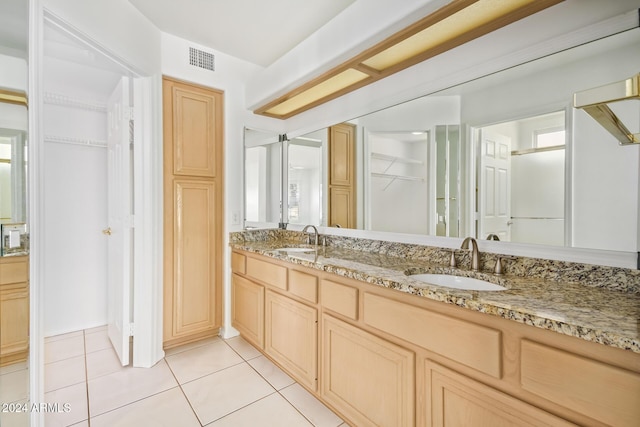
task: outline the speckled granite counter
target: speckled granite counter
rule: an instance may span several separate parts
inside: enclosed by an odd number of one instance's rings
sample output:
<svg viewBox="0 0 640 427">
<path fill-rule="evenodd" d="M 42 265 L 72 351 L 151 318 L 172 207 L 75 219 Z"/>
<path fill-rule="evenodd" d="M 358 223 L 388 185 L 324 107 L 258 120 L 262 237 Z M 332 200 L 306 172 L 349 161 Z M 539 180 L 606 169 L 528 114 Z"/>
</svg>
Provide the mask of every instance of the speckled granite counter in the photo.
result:
<svg viewBox="0 0 640 427">
<path fill-rule="evenodd" d="M 345 277 L 439 301 L 606 345 L 640 353 L 640 272 L 632 270 L 520 258 L 507 260 L 506 274 L 499 276 L 489 273 L 475 273 L 468 270 L 468 251 L 456 251 L 459 268 L 447 267 L 451 250 L 417 245 L 409 245 L 360 239 L 331 238 L 327 247 L 314 247 L 301 244 L 302 233 L 275 230 L 240 233 L 231 233 L 230 244 L 232 248 L 259 254 Z M 416 273 L 445 273 L 478 278 L 507 287 L 505 291 L 494 292 L 482 291 L 466 291 L 425 284 L 408 276 Z M 488 266 L 495 262 L 496 254 L 483 254 L 481 271 L 492 271 Z M 309 247 L 309 252 L 282 252 L 275 249 L 293 246 Z"/>
</svg>

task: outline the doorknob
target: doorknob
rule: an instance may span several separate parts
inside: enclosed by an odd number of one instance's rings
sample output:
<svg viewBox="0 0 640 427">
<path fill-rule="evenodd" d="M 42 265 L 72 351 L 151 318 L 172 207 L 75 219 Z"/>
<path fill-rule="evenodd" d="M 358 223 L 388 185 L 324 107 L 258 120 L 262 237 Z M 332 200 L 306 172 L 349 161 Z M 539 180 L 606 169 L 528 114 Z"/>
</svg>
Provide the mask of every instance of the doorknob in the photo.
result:
<svg viewBox="0 0 640 427">
<path fill-rule="evenodd" d="M 109 227 L 106 229 L 102 230 L 102 233 L 109 236 L 112 234 L 112 231 L 110 227 Z"/>
</svg>

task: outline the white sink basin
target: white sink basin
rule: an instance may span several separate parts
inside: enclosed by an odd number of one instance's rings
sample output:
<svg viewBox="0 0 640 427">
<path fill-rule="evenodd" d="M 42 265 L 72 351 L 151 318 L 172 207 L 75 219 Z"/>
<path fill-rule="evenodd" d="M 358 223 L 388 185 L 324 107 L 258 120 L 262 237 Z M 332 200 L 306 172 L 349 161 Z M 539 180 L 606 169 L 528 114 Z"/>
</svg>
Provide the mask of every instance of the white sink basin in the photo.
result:
<svg viewBox="0 0 640 427">
<path fill-rule="evenodd" d="M 315 251 L 315 249 L 311 248 L 291 247 L 285 247 L 283 248 L 278 248 L 274 250 L 277 251 L 284 252 L 301 253 L 310 253 Z"/>
<path fill-rule="evenodd" d="M 409 276 L 413 279 L 429 284 L 464 290 L 491 291 L 499 291 L 508 289 L 505 287 L 482 280 L 473 278 L 443 274 L 417 274 Z"/>
</svg>

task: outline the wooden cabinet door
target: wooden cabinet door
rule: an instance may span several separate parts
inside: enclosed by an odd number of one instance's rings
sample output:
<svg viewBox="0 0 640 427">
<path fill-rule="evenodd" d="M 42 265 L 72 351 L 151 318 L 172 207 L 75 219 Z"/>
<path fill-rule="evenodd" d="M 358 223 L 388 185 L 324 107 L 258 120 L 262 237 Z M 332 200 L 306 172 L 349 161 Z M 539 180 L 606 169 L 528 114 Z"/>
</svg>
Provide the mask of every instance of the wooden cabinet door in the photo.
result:
<svg viewBox="0 0 640 427">
<path fill-rule="evenodd" d="M 236 274 L 233 274 L 232 281 L 232 326 L 236 328 L 245 339 L 262 349 L 264 346 L 264 296 L 265 292 L 264 287 L 248 280 Z"/>
<path fill-rule="evenodd" d="M 218 173 L 217 166 L 221 154 L 217 147 L 216 141 L 222 141 L 222 98 L 217 96 L 208 89 L 178 82 L 174 82 L 169 90 L 171 95 L 166 98 L 165 102 L 171 102 L 172 118 L 171 122 L 167 124 L 172 135 L 173 161 L 173 174 L 176 175 L 215 178 Z"/>
<path fill-rule="evenodd" d="M 415 378 L 414 353 L 325 314 L 322 319 L 322 347 L 321 396 L 358 426 L 414 426 L 414 384 Z"/>
<path fill-rule="evenodd" d="M 164 348 L 217 334 L 222 323 L 223 252 L 224 248 L 223 225 L 224 206 L 223 157 L 223 92 L 171 79 L 163 78 L 164 194 Z"/>
<path fill-rule="evenodd" d="M 354 217 L 355 219 L 352 189 L 345 187 L 329 187 L 329 195 L 331 202 L 329 206 L 329 213 L 328 226 L 334 226 L 339 225 L 346 228 L 355 228 Z"/>
<path fill-rule="evenodd" d="M 267 354 L 280 364 L 300 382 L 315 391 L 317 387 L 317 309 L 310 307 L 270 291 L 266 291 L 265 298 L 265 340 L 264 349 Z"/>
<path fill-rule="evenodd" d="M 334 226 L 338 225 L 347 228 L 356 228 L 355 157 L 355 125 L 344 123 L 329 127 L 328 160 L 329 189 L 328 196 L 328 226 Z"/>
<path fill-rule="evenodd" d="M 27 283 L 11 286 L 7 286 L 0 290 L 0 365 L 9 362 L 25 358 L 28 350 L 29 338 L 29 307 L 28 288 Z"/>
<path fill-rule="evenodd" d="M 422 414 L 425 427 L 482 427 L 561 426 L 572 426 L 575 425 L 531 405 L 432 362 L 426 360 L 425 367 L 425 384 L 426 408 Z"/>
<path fill-rule="evenodd" d="M 330 171 L 329 178 L 329 185 L 352 186 L 354 181 L 355 147 L 355 133 L 354 126 L 349 124 L 339 124 L 329 127 L 329 167 Z"/>
</svg>

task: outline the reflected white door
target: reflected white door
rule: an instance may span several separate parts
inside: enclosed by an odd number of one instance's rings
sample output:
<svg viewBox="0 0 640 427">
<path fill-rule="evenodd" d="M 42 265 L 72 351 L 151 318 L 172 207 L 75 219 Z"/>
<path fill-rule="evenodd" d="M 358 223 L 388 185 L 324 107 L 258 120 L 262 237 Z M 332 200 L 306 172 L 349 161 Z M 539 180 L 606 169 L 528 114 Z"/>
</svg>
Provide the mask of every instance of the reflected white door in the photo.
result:
<svg viewBox="0 0 640 427">
<path fill-rule="evenodd" d="M 478 179 L 479 179 L 478 212 L 478 239 L 486 239 L 489 234 L 497 234 L 501 241 L 510 241 L 510 207 L 511 203 L 510 196 L 510 171 L 511 141 L 509 137 L 489 132 L 485 129 L 480 129 L 481 152 Z"/>
<path fill-rule="evenodd" d="M 129 98 L 130 82 L 128 78 L 123 77 L 110 97 L 108 104 L 108 175 L 107 179 L 108 193 L 108 278 L 108 335 L 123 367 L 129 364 L 129 342 L 131 323 L 131 255 L 132 231 L 131 198 L 132 192 L 130 134 L 130 124 L 131 112 Z"/>
</svg>

